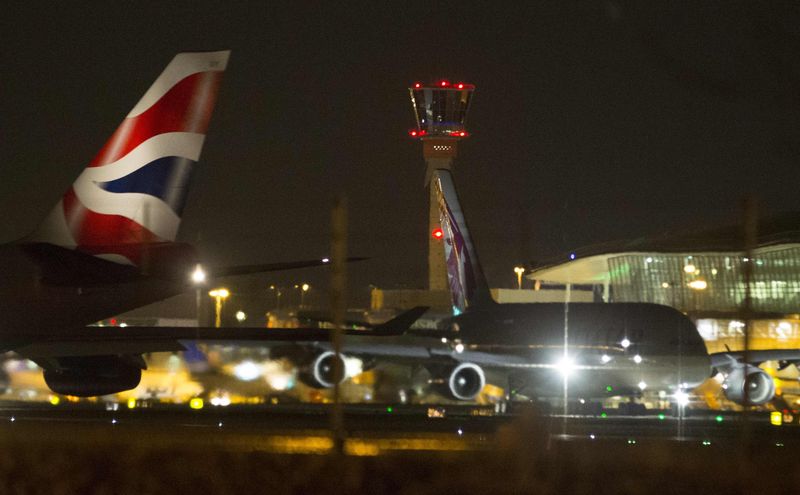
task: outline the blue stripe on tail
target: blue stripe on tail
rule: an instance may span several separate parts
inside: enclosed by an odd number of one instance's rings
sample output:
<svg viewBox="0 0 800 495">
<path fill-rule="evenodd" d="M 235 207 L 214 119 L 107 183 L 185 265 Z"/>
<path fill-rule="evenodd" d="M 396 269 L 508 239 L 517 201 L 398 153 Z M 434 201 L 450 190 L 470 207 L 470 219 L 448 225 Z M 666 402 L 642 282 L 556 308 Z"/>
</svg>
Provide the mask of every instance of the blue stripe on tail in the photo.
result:
<svg viewBox="0 0 800 495">
<path fill-rule="evenodd" d="M 117 193 L 141 193 L 157 197 L 169 205 L 172 210 L 181 217 L 188 193 L 188 184 L 195 162 L 187 158 L 175 156 L 170 156 L 155 160 L 125 176 L 108 182 L 101 182 L 96 185 L 107 191 Z"/>
</svg>

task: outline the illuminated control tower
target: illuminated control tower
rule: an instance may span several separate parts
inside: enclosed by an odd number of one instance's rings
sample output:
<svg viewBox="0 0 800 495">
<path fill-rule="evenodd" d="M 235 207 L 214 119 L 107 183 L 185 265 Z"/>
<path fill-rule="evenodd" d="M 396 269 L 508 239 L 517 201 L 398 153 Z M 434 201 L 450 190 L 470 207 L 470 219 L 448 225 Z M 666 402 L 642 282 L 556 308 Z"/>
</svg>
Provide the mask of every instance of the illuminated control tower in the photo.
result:
<svg viewBox="0 0 800 495">
<path fill-rule="evenodd" d="M 429 291 L 443 291 L 448 289 L 438 205 L 434 190 L 429 185 L 432 172 L 437 169 L 452 169 L 452 163 L 457 154 L 458 142 L 469 135 L 465 127 L 465 123 L 475 86 L 463 83 L 451 83 L 445 79 L 432 84 L 414 83 L 409 91 L 416 121 L 416 128 L 409 131 L 411 137 L 421 140 L 423 145 L 423 156 L 426 162 L 426 185 L 429 190 L 429 230 L 430 234 L 428 259 L 429 277 Z"/>
</svg>

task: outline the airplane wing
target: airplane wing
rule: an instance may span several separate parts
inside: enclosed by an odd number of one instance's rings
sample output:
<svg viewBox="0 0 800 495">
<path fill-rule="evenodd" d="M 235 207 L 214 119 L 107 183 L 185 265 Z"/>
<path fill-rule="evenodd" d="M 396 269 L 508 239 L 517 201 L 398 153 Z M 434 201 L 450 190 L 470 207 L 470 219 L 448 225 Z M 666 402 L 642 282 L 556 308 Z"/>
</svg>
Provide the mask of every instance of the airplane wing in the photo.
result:
<svg viewBox="0 0 800 495">
<path fill-rule="evenodd" d="M 789 364 L 796 364 L 800 365 L 800 349 L 774 349 L 772 350 L 751 350 L 747 352 L 747 362 L 751 364 L 758 365 L 766 361 L 777 361 L 784 367 Z M 745 351 L 729 351 L 725 352 L 715 353 L 710 355 L 712 367 L 722 370 L 740 365 L 745 362 Z"/>
<path fill-rule="evenodd" d="M 330 342 L 332 330 L 323 328 L 276 328 L 230 327 L 221 328 L 207 327 L 129 327 L 85 327 L 63 335 L 33 342 L 15 347 L 13 351 L 23 356 L 52 357 L 85 356 L 123 354 L 138 354 L 152 352 L 172 352 L 186 350 L 181 341 L 193 340 L 231 342 L 298 342 Z M 346 329 L 345 334 L 349 336 L 364 336 L 384 338 L 403 335 L 414 322 L 426 311 L 429 307 L 416 307 L 370 329 Z"/>
<path fill-rule="evenodd" d="M 326 265 L 330 264 L 330 258 L 324 258 L 320 259 L 296 261 L 276 263 L 219 267 L 212 267 L 208 268 L 208 275 L 213 278 L 225 277 L 229 276 L 278 271 Z M 369 259 L 364 257 L 348 257 L 346 262 L 357 262 Z"/>
</svg>

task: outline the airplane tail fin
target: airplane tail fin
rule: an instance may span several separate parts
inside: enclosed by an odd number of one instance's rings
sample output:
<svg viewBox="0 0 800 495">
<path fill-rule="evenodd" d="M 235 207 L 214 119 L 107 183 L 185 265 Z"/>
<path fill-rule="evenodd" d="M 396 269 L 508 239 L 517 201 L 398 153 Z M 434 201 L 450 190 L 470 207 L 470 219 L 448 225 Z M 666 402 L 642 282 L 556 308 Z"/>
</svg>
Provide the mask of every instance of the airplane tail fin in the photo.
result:
<svg viewBox="0 0 800 495">
<path fill-rule="evenodd" d="M 432 183 L 438 200 L 440 215 L 440 222 L 444 236 L 444 246 L 446 265 L 454 315 L 458 315 L 469 309 L 473 309 L 494 304 L 474 246 L 460 205 L 451 173 L 447 170 L 439 169 L 434 172 Z"/>
<path fill-rule="evenodd" d="M 176 55 L 69 189 L 45 220 L 25 242 L 44 242 L 81 251 L 119 263 L 139 265 L 147 246 L 175 240 L 187 196 L 189 178 L 199 158 L 223 73 L 227 64 L 230 51 L 187 52 Z"/>
</svg>

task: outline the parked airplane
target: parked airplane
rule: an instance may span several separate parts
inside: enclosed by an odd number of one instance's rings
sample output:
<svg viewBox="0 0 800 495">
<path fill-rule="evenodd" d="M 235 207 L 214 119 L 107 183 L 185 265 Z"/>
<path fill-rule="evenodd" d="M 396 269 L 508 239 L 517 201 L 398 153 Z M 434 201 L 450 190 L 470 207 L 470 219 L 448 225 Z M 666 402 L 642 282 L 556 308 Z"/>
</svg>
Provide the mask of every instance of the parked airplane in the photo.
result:
<svg viewBox="0 0 800 495">
<path fill-rule="evenodd" d="M 189 274 L 199 260 L 191 246 L 175 241 L 187 195 L 189 179 L 199 158 L 229 51 L 181 53 L 175 56 L 35 232 L 21 241 L 0 245 L 0 261 L 3 275 L 0 281 L 0 350 L 11 350 L 38 363 L 44 370 L 44 378 L 51 390 L 72 396 L 102 395 L 133 388 L 139 383 L 145 364 L 141 353 L 184 349 L 174 337 L 181 333 L 175 329 L 148 334 L 135 329 L 123 333 L 86 325 L 183 292 L 190 288 Z M 329 260 L 316 260 L 211 269 L 210 277 L 323 265 Z"/>
<path fill-rule="evenodd" d="M 476 392 L 484 382 L 483 367 L 530 368 L 529 383 L 537 395 L 554 391 L 563 383 L 552 376 L 551 369 L 569 375 L 568 387 L 571 393 L 592 397 L 625 394 L 647 389 L 662 391 L 680 397 L 711 376 L 722 373 L 724 391 L 729 399 L 741 404 L 761 405 L 771 400 L 776 392 L 771 376 L 757 366 L 766 360 L 778 361 L 781 366 L 800 362 L 800 350 L 751 351 L 745 360 L 744 352 L 727 352 L 709 355 L 696 327 L 685 315 L 670 307 L 643 303 L 562 303 L 496 304 L 491 297 L 449 171 L 437 170 L 432 183 L 437 193 L 445 242 L 445 253 L 453 307 L 453 317 L 444 322 L 444 327 L 463 352 L 455 356 L 461 363 L 461 377 L 451 377 L 451 381 L 465 384 L 466 397 Z"/>
</svg>

